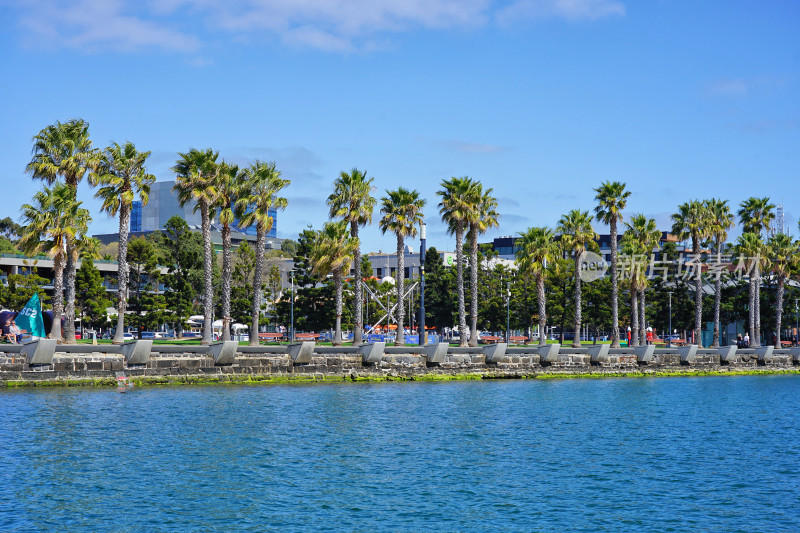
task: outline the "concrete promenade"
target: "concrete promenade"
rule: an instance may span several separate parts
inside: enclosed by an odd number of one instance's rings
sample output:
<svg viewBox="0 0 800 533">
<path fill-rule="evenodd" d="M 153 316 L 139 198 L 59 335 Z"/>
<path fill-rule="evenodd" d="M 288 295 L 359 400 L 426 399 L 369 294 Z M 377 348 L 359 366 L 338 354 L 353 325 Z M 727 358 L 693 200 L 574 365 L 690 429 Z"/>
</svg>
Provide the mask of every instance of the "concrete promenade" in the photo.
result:
<svg viewBox="0 0 800 533">
<path fill-rule="evenodd" d="M 207 346 L 152 345 L 152 341 L 137 341 L 121 345 L 55 345 L 54 340 L 24 345 L 5 345 L 0 348 L 0 386 L 115 385 L 117 377 L 124 376 L 139 384 L 221 382 L 271 382 L 536 378 L 580 376 L 593 377 L 624 375 L 673 375 L 749 373 L 800 373 L 800 348 L 777 350 L 770 347 L 739 349 L 728 347 L 716 349 L 643 347 L 612 349 L 607 345 L 578 348 L 562 347 L 558 345 L 511 347 L 501 343 L 473 348 L 457 348 L 444 345 L 425 347 L 386 347 L 382 342 L 358 347 L 322 347 L 310 342 L 279 346 L 252 347 L 222 342 Z"/>
</svg>

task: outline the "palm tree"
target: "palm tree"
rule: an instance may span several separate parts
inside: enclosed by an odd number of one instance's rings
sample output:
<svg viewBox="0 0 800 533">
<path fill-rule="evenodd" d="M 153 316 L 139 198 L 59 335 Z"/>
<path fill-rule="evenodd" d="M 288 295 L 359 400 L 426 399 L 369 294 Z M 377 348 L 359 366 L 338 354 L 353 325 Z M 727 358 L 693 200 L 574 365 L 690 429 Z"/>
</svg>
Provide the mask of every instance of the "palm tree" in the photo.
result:
<svg viewBox="0 0 800 533">
<path fill-rule="evenodd" d="M 222 292 L 221 296 L 222 320 L 222 341 L 230 341 L 231 318 L 232 248 L 231 227 L 235 219 L 234 209 L 237 199 L 238 190 L 243 179 L 243 174 L 237 165 L 230 165 L 223 161 L 218 167 L 217 182 L 216 186 L 217 194 L 213 209 L 219 211 L 219 220 L 221 227 L 223 261 L 222 272 Z"/>
<path fill-rule="evenodd" d="M 328 274 L 332 274 L 335 292 L 335 309 L 336 315 L 335 332 L 332 344 L 339 347 L 342 343 L 341 321 L 343 304 L 343 281 L 345 274 L 349 273 L 350 267 L 356 257 L 358 246 L 356 239 L 350 236 L 346 220 L 336 222 L 326 222 L 322 230 L 315 233 L 311 248 L 311 253 L 309 259 L 312 266 L 312 272 L 323 281 Z"/>
<path fill-rule="evenodd" d="M 99 162 L 99 151 L 93 147 L 88 130 L 89 125 L 81 119 L 73 119 L 65 123 L 58 122 L 43 129 L 33 138 L 34 146 L 32 159 L 25 169 L 35 179 L 40 179 L 51 185 L 61 177 L 65 183 L 71 189 L 73 200 L 77 200 L 77 186 L 86 173 L 94 169 Z M 77 256 L 74 239 L 69 236 L 66 243 L 67 251 L 65 262 L 65 323 L 63 327 L 65 336 L 64 343 L 75 344 L 75 280 L 77 268 L 76 261 Z"/>
<path fill-rule="evenodd" d="M 61 320 L 64 310 L 63 277 L 67 255 L 69 240 L 75 238 L 82 224 L 88 216 L 88 211 L 79 207 L 81 203 L 74 200 L 71 187 L 62 183 L 57 183 L 51 188 L 46 187 L 34 195 L 34 203 L 22 205 L 23 234 L 18 243 L 19 247 L 31 256 L 40 253 L 45 253 L 53 258 L 54 264 L 53 268 L 54 272 L 52 306 L 53 322 L 48 337 L 62 341 Z"/>
<path fill-rule="evenodd" d="M 743 231 L 761 234 L 770 227 L 770 223 L 774 220 L 775 216 L 773 210 L 776 206 L 770 202 L 769 197 L 759 198 L 751 197 L 742 202 L 737 213 L 743 225 Z"/>
<path fill-rule="evenodd" d="M 693 200 L 678 206 L 678 212 L 672 215 L 673 224 L 671 232 L 683 240 L 691 237 L 692 243 L 692 253 L 697 264 L 697 270 L 695 278 L 695 314 L 694 335 L 695 343 L 702 346 L 702 338 L 701 334 L 702 326 L 702 271 L 699 264 L 700 260 L 700 244 L 708 235 L 708 216 L 705 202 Z"/>
<path fill-rule="evenodd" d="M 721 256 L 723 244 L 727 238 L 727 232 L 734 224 L 733 216 L 731 212 L 727 200 L 717 199 L 712 199 L 707 201 L 709 232 L 710 237 L 714 238 L 717 255 L 717 266 L 719 267 L 721 263 Z M 712 347 L 718 347 L 720 339 L 720 320 L 721 298 L 721 272 L 718 268 L 715 274 L 715 293 L 714 316 L 714 331 L 712 343 Z"/>
<path fill-rule="evenodd" d="M 209 148 L 203 151 L 192 148 L 188 153 L 178 153 L 180 157 L 172 168 L 177 177 L 174 188 L 178 194 L 178 199 L 181 206 L 191 201 L 198 203 L 195 209 L 201 209 L 202 235 L 204 246 L 204 320 L 202 344 L 210 344 L 212 339 L 213 287 L 211 238 L 210 232 L 212 209 L 217 197 L 218 153 Z"/>
<path fill-rule="evenodd" d="M 118 279 L 118 317 L 113 343 L 120 344 L 124 342 L 124 319 L 127 308 L 128 274 L 127 253 L 132 205 L 137 195 L 141 200 L 143 205 L 147 205 L 151 186 L 155 181 L 155 177 L 145 171 L 145 163 L 151 152 L 139 152 L 131 141 L 123 145 L 114 143 L 104 150 L 99 164 L 89 178 L 91 185 L 100 187 L 94 196 L 103 200 L 102 209 L 111 216 L 119 216 Z"/>
<path fill-rule="evenodd" d="M 545 279 L 548 262 L 553 263 L 557 257 L 558 247 L 551 229 L 544 227 L 533 227 L 520 234 L 516 260 L 519 271 L 523 276 L 532 276 L 536 283 L 537 291 L 539 323 L 539 345 L 546 345 L 546 308 Z"/>
<path fill-rule="evenodd" d="M 250 333 L 250 346 L 256 346 L 260 343 L 258 338 L 262 288 L 263 265 L 266 240 L 266 236 L 272 228 L 273 219 L 270 213 L 273 209 L 285 209 L 288 204 L 288 199 L 276 195 L 283 189 L 290 184 L 290 180 L 281 178 L 274 162 L 263 162 L 256 160 L 249 168 L 245 169 L 245 176 L 240 187 L 236 207 L 240 227 L 256 226 L 256 242 L 255 249 L 256 265 L 254 274 L 252 306 L 251 310 L 252 318 Z"/>
<path fill-rule="evenodd" d="M 631 218 L 631 222 L 626 224 L 627 229 L 625 236 L 630 242 L 629 246 L 633 252 L 635 266 L 634 270 L 633 283 L 638 294 L 638 323 L 639 344 L 646 344 L 645 292 L 648 284 L 646 272 L 649 257 L 660 242 L 661 234 L 654 219 L 646 217 L 642 214 L 636 214 Z"/>
<path fill-rule="evenodd" d="M 753 196 L 742 202 L 738 213 L 745 233 L 754 233 L 761 237 L 765 230 L 768 230 L 775 216 L 773 210 L 776 206 L 770 203 L 769 197 L 757 198 Z M 750 335 L 755 345 L 760 345 L 760 290 L 761 282 L 760 269 L 756 270 L 755 288 L 755 300 L 754 321 L 755 336 Z"/>
<path fill-rule="evenodd" d="M 781 348 L 781 330 L 783 306 L 785 282 L 791 274 L 793 269 L 798 263 L 798 254 L 800 251 L 800 246 L 787 235 L 782 233 L 776 233 L 767 241 L 767 249 L 772 269 L 772 273 L 776 276 L 777 286 L 776 321 L 775 348 Z"/>
<path fill-rule="evenodd" d="M 419 192 L 415 190 L 411 191 L 401 187 L 393 191 L 387 191 L 387 195 L 381 199 L 382 206 L 380 212 L 382 216 L 378 226 L 384 234 L 388 231 L 395 233 L 397 240 L 397 272 L 396 279 L 397 301 L 397 333 L 395 345 L 404 345 L 404 307 L 403 303 L 404 291 L 404 241 L 407 236 L 414 237 L 417 233 L 417 226 L 423 219 L 422 210 L 426 203 L 425 199 L 421 198 Z"/>
<path fill-rule="evenodd" d="M 557 231 L 561 236 L 565 249 L 571 250 L 574 255 L 575 305 L 575 334 L 572 347 L 580 347 L 581 311 L 581 292 L 580 263 L 589 243 L 598 237 L 591 224 L 592 219 L 588 211 L 572 210 L 559 220 Z"/>
<path fill-rule="evenodd" d="M 493 189 L 482 190 L 481 182 L 475 182 L 472 192 L 474 196 L 473 204 L 474 208 L 473 215 L 469 221 L 469 229 L 467 237 L 470 245 L 470 290 L 471 296 L 470 319 L 470 346 L 477 346 L 478 342 L 477 326 L 478 314 L 478 235 L 484 233 L 489 227 L 497 227 L 499 215 L 496 210 L 498 205 L 497 199 L 492 196 Z"/>
<path fill-rule="evenodd" d="M 102 259 L 101 246 L 103 245 L 99 239 L 92 237 L 84 236 L 78 243 L 79 255 L 80 259 L 90 259 L 94 261 Z"/>
<path fill-rule="evenodd" d="M 460 346 L 467 346 L 467 337 L 463 272 L 464 265 L 463 248 L 463 238 L 469 221 L 473 215 L 474 210 L 472 190 L 474 186 L 473 180 L 467 176 L 459 178 L 453 177 L 441 182 L 442 190 L 435 192 L 442 199 L 438 205 L 441 218 L 447 225 L 449 234 L 455 235 L 456 241 L 457 286 L 458 298 L 459 330 Z"/>
<path fill-rule="evenodd" d="M 741 234 L 737 241 L 735 248 L 738 255 L 743 258 L 748 258 L 749 268 L 749 330 L 751 342 L 756 346 L 760 346 L 759 322 L 756 318 L 756 313 L 758 313 L 756 295 L 759 291 L 760 279 L 760 270 L 766 254 L 766 247 L 760 234 L 749 232 Z"/>
<path fill-rule="evenodd" d="M 618 290 L 617 253 L 617 224 L 623 220 L 622 211 L 626 206 L 627 200 L 631 193 L 625 189 L 626 183 L 605 181 L 595 190 L 596 194 L 595 199 L 598 203 L 595 210 L 597 220 L 609 226 L 610 230 L 612 297 L 612 347 L 616 348 L 620 347 L 619 328 Z"/>
<path fill-rule="evenodd" d="M 376 199 L 371 196 L 373 178 L 368 178 L 366 173 L 353 168 L 350 173 L 342 171 L 334 184 L 334 192 L 326 199 L 330 209 L 329 214 L 330 218 L 340 218 L 350 224 L 350 234 L 356 241 L 356 259 L 354 263 L 354 276 L 355 280 L 354 295 L 354 326 L 353 345 L 360 345 L 362 341 L 363 326 L 362 319 L 362 286 L 361 257 L 359 235 L 359 227 L 371 223 Z"/>
</svg>

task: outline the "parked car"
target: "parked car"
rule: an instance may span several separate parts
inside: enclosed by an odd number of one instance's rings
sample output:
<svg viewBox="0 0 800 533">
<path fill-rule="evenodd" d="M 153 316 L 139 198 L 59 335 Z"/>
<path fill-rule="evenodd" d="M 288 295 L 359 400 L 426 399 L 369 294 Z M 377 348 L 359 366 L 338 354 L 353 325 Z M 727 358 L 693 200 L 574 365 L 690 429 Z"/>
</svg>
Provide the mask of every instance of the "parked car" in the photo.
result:
<svg viewBox="0 0 800 533">
<path fill-rule="evenodd" d="M 135 338 L 133 334 L 129 332 L 123 334 L 123 339 L 126 340 L 134 340 Z"/>
</svg>

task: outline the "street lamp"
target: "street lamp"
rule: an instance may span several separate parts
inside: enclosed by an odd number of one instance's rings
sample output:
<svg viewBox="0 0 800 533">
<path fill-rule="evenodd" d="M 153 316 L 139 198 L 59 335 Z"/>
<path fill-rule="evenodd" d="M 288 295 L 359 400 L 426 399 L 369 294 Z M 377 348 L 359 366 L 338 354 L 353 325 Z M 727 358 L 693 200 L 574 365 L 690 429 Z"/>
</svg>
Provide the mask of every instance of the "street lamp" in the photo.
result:
<svg viewBox="0 0 800 533">
<path fill-rule="evenodd" d="M 420 223 L 420 301 L 419 334 L 419 344 L 423 346 L 427 345 L 427 335 L 425 327 L 425 264 L 426 242 L 426 223 L 422 220 Z"/>
<path fill-rule="evenodd" d="M 510 298 L 511 294 L 510 289 L 510 282 L 507 282 L 507 318 L 506 339 L 506 343 L 508 343 L 510 339 L 510 333 L 509 329 L 510 321 Z"/>
<path fill-rule="evenodd" d="M 671 347 L 671 338 L 672 334 L 671 319 L 671 299 L 672 291 L 668 291 L 669 301 L 669 326 L 667 344 L 668 347 Z"/>
</svg>

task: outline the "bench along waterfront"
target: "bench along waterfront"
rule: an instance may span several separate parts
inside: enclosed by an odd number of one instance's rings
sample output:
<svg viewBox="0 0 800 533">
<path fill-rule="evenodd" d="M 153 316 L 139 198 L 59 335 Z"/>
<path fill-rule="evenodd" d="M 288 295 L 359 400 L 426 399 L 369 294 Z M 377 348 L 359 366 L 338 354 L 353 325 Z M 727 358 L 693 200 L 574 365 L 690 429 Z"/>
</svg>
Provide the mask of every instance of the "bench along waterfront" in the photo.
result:
<svg viewBox="0 0 800 533">
<path fill-rule="evenodd" d="M 269 381 L 439 379 L 466 377 L 498 378 L 543 377 L 565 375 L 676 374 L 758 372 L 800 372 L 800 348 L 776 349 L 769 347 L 738 349 L 734 346 L 700 350 L 696 345 L 668 348 L 649 346 L 613 349 L 607 344 L 577 348 L 569 348 L 554 344 L 540 346 L 510 347 L 502 342 L 474 348 L 451 347 L 444 343 L 425 347 L 389 347 L 380 342 L 354 347 L 319 346 L 312 340 L 280 346 L 239 346 L 234 340 L 204 346 L 153 345 L 152 341 L 135 341 L 120 345 L 56 345 L 54 340 L 42 340 L 34 343 L 4 346 L 0 356 L 0 386 L 95 384 L 113 385 L 119 372 L 140 383 Z"/>
</svg>

